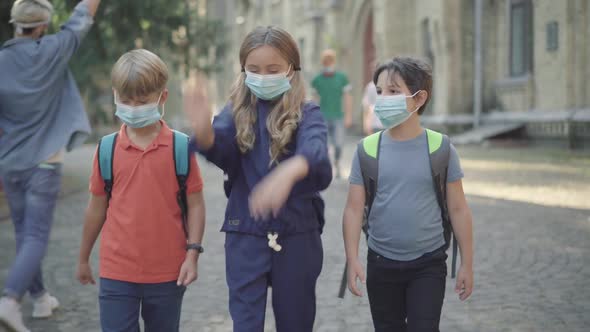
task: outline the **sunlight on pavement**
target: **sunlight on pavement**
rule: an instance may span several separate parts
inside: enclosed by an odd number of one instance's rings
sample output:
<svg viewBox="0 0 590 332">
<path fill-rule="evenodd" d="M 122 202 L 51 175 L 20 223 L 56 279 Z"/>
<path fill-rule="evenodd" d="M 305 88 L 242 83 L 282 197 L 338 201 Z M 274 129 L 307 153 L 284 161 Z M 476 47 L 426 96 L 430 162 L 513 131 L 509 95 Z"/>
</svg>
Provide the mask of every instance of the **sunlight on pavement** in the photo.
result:
<svg viewBox="0 0 590 332">
<path fill-rule="evenodd" d="M 587 184 L 584 188 L 577 188 L 573 191 L 572 188 L 548 186 L 539 186 L 531 185 L 527 186 L 521 185 L 514 185 L 503 183 L 495 183 L 483 181 L 471 180 L 468 179 L 464 181 L 464 190 L 467 195 L 474 195 L 497 199 L 509 200 L 521 202 L 537 204 L 546 206 L 563 207 L 590 210 L 590 188 Z"/>
</svg>

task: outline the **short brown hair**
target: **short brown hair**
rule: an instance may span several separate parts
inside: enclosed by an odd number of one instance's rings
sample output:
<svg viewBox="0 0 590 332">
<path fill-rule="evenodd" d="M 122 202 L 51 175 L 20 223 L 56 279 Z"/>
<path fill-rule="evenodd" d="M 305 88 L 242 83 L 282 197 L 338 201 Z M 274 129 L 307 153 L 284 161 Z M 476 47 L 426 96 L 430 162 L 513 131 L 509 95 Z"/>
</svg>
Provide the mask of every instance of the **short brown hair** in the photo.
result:
<svg viewBox="0 0 590 332">
<path fill-rule="evenodd" d="M 122 55 L 112 69 L 111 76 L 112 85 L 118 95 L 128 98 L 135 99 L 133 98 L 148 96 L 154 93 L 163 91 L 166 86 L 169 76 L 167 65 L 156 54 L 144 49 L 138 49 L 126 53 Z"/>
<path fill-rule="evenodd" d="M 431 99 L 433 86 L 432 73 L 432 67 L 426 62 L 417 58 L 407 57 L 396 57 L 378 66 L 373 76 L 373 82 L 377 85 L 378 78 L 384 71 L 388 72 L 391 80 L 396 72 L 403 80 L 412 94 L 416 93 L 418 91 L 423 90 L 427 92 L 428 96 L 425 102 L 418 111 L 418 115 L 422 115 Z"/>
</svg>

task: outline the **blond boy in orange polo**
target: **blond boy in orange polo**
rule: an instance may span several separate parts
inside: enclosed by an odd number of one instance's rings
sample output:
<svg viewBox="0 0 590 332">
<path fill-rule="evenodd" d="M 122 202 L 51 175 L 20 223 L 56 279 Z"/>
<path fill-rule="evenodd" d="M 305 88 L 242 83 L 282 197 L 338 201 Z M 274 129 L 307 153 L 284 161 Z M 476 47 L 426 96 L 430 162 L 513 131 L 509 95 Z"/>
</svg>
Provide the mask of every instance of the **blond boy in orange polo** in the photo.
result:
<svg viewBox="0 0 590 332">
<path fill-rule="evenodd" d="M 197 262 L 202 249 L 201 243 L 205 224 L 205 209 L 202 191 L 203 183 L 196 160 L 192 155 L 189 159 L 189 172 L 186 181 L 186 225 L 183 224 L 183 215 L 177 199 L 179 188 L 173 155 L 174 149 L 173 132 L 162 119 L 159 109 L 163 109 L 168 96 L 166 85 L 168 78 L 167 67 L 158 56 L 146 50 L 134 50 L 123 55 L 113 67 L 112 79 L 117 115 L 123 123 L 112 148 L 112 190 L 106 190 L 98 158 L 95 154 L 92 174 L 90 180 L 90 201 L 86 212 L 77 277 L 82 284 L 95 284 L 88 259 L 98 235 L 102 232 L 99 269 L 100 281 L 99 294 L 100 320 L 103 331 L 139 331 L 139 321 L 140 309 L 146 331 L 178 331 L 182 300 L 186 287 L 197 279 Z"/>
</svg>

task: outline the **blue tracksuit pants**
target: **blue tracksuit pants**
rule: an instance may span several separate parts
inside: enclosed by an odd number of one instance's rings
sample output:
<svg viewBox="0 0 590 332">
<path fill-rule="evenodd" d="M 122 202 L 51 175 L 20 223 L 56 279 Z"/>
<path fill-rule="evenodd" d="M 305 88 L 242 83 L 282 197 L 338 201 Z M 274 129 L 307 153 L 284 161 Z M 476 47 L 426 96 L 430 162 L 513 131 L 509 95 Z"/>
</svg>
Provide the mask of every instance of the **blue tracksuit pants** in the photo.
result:
<svg viewBox="0 0 590 332">
<path fill-rule="evenodd" d="M 282 236 L 277 241 L 282 247 L 281 252 L 276 252 L 268 246 L 268 238 L 240 233 L 226 233 L 225 251 L 226 255 L 226 276 L 229 289 L 229 307 L 234 326 L 234 332 L 263 332 L 264 325 L 268 286 L 272 287 L 272 304 L 276 321 L 277 332 L 312 332 L 316 310 L 316 299 L 315 292 L 316 282 L 322 268 L 323 258 L 323 250 L 319 231 Z"/>
</svg>

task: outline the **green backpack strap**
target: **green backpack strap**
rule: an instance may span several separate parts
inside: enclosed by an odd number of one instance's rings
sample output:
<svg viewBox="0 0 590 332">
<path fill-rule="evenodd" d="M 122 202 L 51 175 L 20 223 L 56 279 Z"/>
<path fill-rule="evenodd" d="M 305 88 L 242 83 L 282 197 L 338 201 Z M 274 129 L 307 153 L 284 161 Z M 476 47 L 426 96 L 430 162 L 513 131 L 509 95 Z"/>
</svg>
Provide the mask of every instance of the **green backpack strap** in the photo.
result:
<svg viewBox="0 0 590 332">
<path fill-rule="evenodd" d="M 183 229 L 187 238 L 188 238 L 188 214 L 187 189 L 187 181 L 190 171 L 190 159 L 191 155 L 189 147 L 189 137 L 183 133 L 173 130 L 173 155 L 175 167 L 175 173 L 179 187 L 179 191 L 177 193 L 177 201 L 181 210 Z"/>
<path fill-rule="evenodd" d="M 373 204 L 377 189 L 378 183 L 379 149 L 382 136 L 382 130 L 365 138 L 358 143 L 357 151 L 365 192 L 365 204 L 363 226 L 363 230 L 367 236 L 369 225 L 368 221 L 370 212 Z"/>
<path fill-rule="evenodd" d="M 98 163 L 100 174 L 103 180 L 105 185 L 104 189 L 107 195 L 107 199 L 110 200 L 112 194 L 113 180 L 114 182 L 113 171 L 113 164 L 114 154 L 118 133 L 116 132 L 105 136 L 100 139 L 98 147 Z"/>
<path fill-rule="evenodd" d="M 454 278 L 456 274 L 456 270 L 458 246 L 456 239 L 453 233 L 447 202 L 447 176 L 450 158 L 450 140 L 447 136 L 432 130 L 426 128 L 428 143 L 429 155 L 431 167 L 433 183 L 439 206 L 441 211 L 446 249 L 452 244 L 452 264 L 451 277 Z"/>
</svg>

